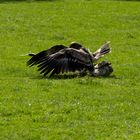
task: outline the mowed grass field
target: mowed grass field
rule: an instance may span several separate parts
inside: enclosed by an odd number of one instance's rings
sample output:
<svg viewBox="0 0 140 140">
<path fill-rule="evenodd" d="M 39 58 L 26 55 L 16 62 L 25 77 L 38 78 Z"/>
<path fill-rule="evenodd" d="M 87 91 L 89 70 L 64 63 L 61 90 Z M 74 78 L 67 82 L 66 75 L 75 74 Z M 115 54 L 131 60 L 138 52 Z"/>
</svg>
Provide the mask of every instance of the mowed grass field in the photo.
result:
<svg viewBox="0 0 140 140">
<path fill-rule="evenodd" d="M 60 0 L 56 1 L 42 1 L 36 2 L 6 1 L 0 3 L 0 140 L 46 140 L 63 139 L 70 140 L 112 140 L 116 139 L 125 140 L 136 140 L 140 139 L 140 2 L 116 1 L 100 0 Z M 61 44 L 68 45 L 73 41 L 77 41 L 81 43 L 92 51 L 94 51 L 107 41 L 111 41 L 112 53 L 101 59 L 112 62 L 114 70 L 111 76 L 104 78 L 97 78 L 88 76 L 71 78 L 61 76 L 57 78 L 42 78 L 37 71 L 35 67 L 31 68 L 26 67 L 26 62 L 30 57 L 20 55 L 32 52 L 38 52 L 48 48 L 56 44 Z"/>
</svg>

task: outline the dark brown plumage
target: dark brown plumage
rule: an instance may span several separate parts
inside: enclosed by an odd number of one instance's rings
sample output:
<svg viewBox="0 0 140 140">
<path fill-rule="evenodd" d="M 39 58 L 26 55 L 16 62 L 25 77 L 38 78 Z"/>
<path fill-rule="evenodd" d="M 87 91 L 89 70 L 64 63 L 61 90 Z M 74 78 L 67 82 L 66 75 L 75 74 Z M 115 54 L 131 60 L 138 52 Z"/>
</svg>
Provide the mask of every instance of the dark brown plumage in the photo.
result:
<svg viewBox="0 0 140 140">
<path fill-rule="evenodd" d="M 70 44 L 70 47 L 67 47 L 63 45 L 56 45 L 47 50 L 42 51 L 37 54 L 28 54 L 32 57 L 27 63 L 27 65 L 30 66 L 37 65 L 38 69 L 38 71 L 45 76 L 50 73 L 50 76 L 53 76 L 51 75 L 67 72 L 71 72 L 87 70 L 91 73 L 94 71 L 94 67 L 93 63 L 101 57 L 110 52 L 109 43 L 104 44 L 101 48 L 96 51 L 97 52 L 92 53 L 87 49 L 82 46 L 81 44 L 74 42 Z"/>
</svg>

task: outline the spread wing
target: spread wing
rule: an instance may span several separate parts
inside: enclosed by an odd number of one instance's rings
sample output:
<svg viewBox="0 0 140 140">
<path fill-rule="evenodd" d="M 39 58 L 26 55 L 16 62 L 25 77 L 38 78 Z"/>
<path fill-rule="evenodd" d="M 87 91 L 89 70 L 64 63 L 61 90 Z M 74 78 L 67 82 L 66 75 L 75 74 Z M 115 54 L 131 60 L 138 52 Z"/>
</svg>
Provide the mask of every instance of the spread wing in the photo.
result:
<svg viewBox="0 0 140 140">
<path fill-rule="evenodd" d="M 47 50 L 42 51 L 37 54 L 33 55 L 31 59 L 27 62 L 27 65 L 32 66 L 37 64 L 41 61 L 47 56 L 55 53 L 63 49 L 68 48 L 66 46 L 62 45 L 56 45 Z"/>
<path fill-rule="evenodd" d="M 58 52 L 51 55 L 46 56 L 43 60 L 38 63 L 38 69 L 39 67 L 38 71 L 45 76 L 49 73 L 51 72 L 51 75 L 49 76 L 53 76 L 52 75 L 66 72 L 71 71 L 73 72 L 77 70 L 79 71 L 83 69 L 84 68 L 94 67 L 93 66 L 93 65 L 91 61 L 87 55 L 86 53 L 80 52 L 80 50 L 77 50 L 68 48 L 68 49 L 63 50 Z"/>
</svg>

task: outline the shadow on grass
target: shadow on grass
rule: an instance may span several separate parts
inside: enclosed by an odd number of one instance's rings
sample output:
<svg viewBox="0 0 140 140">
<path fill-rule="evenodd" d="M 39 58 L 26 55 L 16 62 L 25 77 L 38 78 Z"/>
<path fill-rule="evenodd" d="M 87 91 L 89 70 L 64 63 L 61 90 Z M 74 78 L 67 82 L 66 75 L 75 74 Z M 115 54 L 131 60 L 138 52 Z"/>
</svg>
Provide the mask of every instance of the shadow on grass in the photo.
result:
<svg viewBox="0 0 140 140">
<path fill-rule="evenodd" d="M 54 2 L 59 0 L 0 0 L 0 3 L 9 3 L 7 2 L 13 3 L 26 2 L 36 2 L 34 1 L 39 2 L 46 2 L 44 1 L 49 2 Z"/>
<path fill-rule="evenodd" d="M 40 75 L 36 77 L 31 77 L 31 79 L 52 79 L 59 80 L 64 79 L 68 79 L 81 78 L 86 76 L 88 75 L 81 76 L 77 74 L 66 74 L 62 75 L 55 75 L 51 77 L 47 77 L 41 76 Z M 105 76 L 107 77 L 103 76 L 105 77 L 99 77 L 89 76 L 89 75 L 87 76 L 97 79 L 95 78 L 99 78 L 106 79 L 104 78 L 111 79 L 120 79 L 115 76 L 116 75 Z"/>
<path fill-rule="evenodd" d="M 45 77 L 40 75 L 36 77 L 31 77 L 31 79 L 53 79 L 57 80 L 58 78 L 58 80 L 63 79 L 70 79 L 83 77 L 84 76 L 79 76 L 76 74 L 66 74 L 60 75 L 62 74 L 58 75 L 55 75 L 50 77 L 48 76 Z"/>
</svg>

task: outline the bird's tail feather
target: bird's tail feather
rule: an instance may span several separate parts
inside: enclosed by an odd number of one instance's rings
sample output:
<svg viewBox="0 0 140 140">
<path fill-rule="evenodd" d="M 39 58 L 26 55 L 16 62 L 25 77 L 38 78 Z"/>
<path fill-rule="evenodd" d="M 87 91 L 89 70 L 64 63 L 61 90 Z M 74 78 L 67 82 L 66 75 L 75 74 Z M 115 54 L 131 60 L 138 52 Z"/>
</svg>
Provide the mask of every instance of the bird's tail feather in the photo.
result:
<svg viewBox="0 0 140 140">
<path fill-rule="evenodd" d="M 102 57 L 106 54 L 110 52 L 111 50 L 109 47 L 110 42 L 109 41 L 106 43 L 100 48 L 95 52 L 93 54 L 95 60 L 97 60 Z"/>
</svg>

